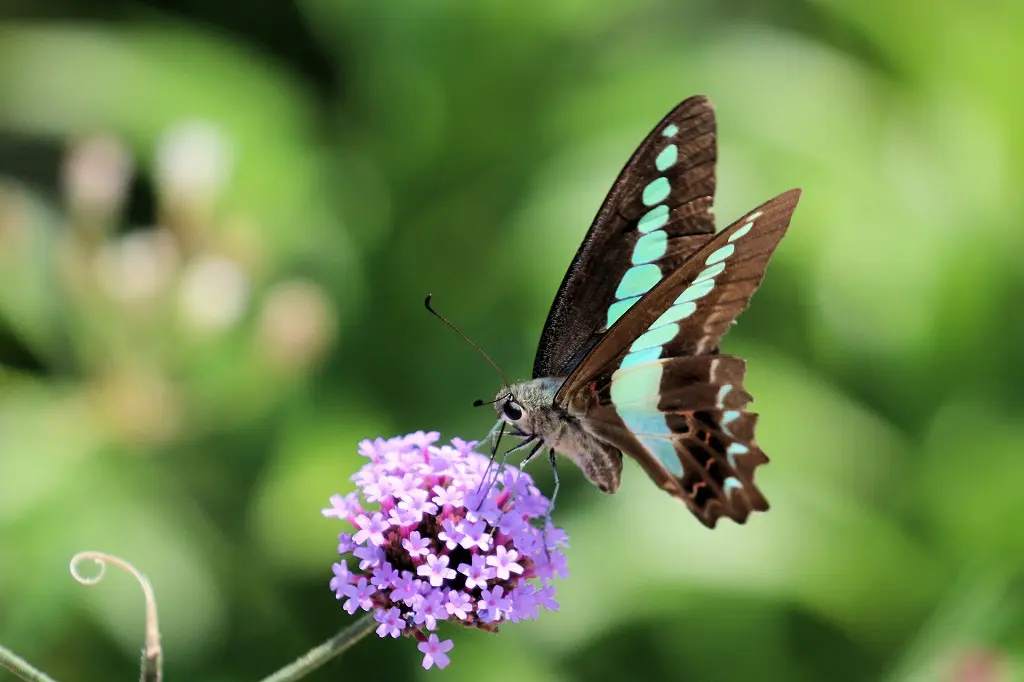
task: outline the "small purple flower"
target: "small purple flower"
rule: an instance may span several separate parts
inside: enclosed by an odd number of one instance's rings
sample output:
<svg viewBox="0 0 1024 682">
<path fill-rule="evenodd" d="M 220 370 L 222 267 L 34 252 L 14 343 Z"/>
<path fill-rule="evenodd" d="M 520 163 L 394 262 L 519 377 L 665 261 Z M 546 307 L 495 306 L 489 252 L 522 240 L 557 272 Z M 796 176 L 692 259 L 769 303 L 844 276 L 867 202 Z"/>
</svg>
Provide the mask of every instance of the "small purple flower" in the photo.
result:
<svg viewBox="0 0 1024 682">
<path fill-rule="evenodd" d="M 372 598 L 377 589 L 369 585 L 365 577 L 360 577 L 355 585 L 350 584 L 345 586 L 343 590 L 344 595 L 348 597 L 343 607 L 348 613 L 354 614 L 357 609 L 370 610 L 373 606 Z"/>
<path fill-rule="evenodd" d="M 443 619 L 447 617 L 447 610 L 444 605 L 444 600 L 440 591 L 434 591 L 424 596 L 415 611 L 414 624 L 423 625 L 429 630 L 433 630 L 437 628 L 437 619 Z"/>
<path fill-rule="evenodd" d="M 469 594 L 451 589 L 448 594 L 448 598 L 445 606 L 449 615 L 454 615 L 460 620 L 465 620 L 467 617 L 467 612 L 472 611 L 472 600 Z"/>
<path fill-rule="evenodd" d="M 496 500 L 485 491 L 478 494 L 475 490 L 467 496 L 466 505 L 469 510 L 466 515 L 469 520 L 474 521 L 482 519 L 486 521 L 491 525 L 496 525 L 499 519 L 503 516 L 501 508 Z"/>
<path fill-rule="evenodd" d="M 462 537 L 458 543 L 465 549 L 470 549 L 476 547 L 484 553 L 490 549 L 492 539 L 486 525 L 483 521 L 470 522 L 464 521 L 461 525 L 460 529 Z"/>
<path fill-rule="evenodd" d="M 522 497 L 521 504 L 517 505 L 520 513 L 532 517 L 537 517 L 546 516 L 549 510 L 550 504 L 548 500 L 542 496 L 538 495 L 527 494 Z"/>
<path fill-rule="evenodd" d="M 394 601 L 406 601 L 418 594 L 418 585 L 419 581 L 414 578 L 412 573 L 408 571 L 403 571 L 400 577 L 394 581 L 390 597 Z"/>
<path fill-rule="evenodd" d="M 364 571 L 377 566 L 383 562 L 386 556 L 380 547 L 369 545 L 371 546 L 359 546 L 353 551 L 353 555 L 360 559 L 359 569 Z"/>
<path fill-rule="evenodd" d="M 386 449 L 386 443 L 382 438 L 378 438 L 373 441 L 365 440 L 361 442 L 358 447 L 358 453 L 363 456 L 368 458 L 375 459 L 378 457 L 378 453 Z"/>
<path fill-rule="evenodd" d="M 457 571 L 466 575 L 466 587 L 472 589 L 486 586 L 488 580 L 493 577 L 493 571 L 486 564 L 486 558 L 478 554 L 473 556 L 471 564 L 461 564 Z"/>
<path fill-rule="evenodd" d="M 392 482 L 391 489 L 392 495 L 397 498 L 400 498 L 409 491 L 416 490 L 417 479 L 412 473 L 407 473 L 400 477 L 396 476 L 388 476 L 387 478 Z"/>
<path fill-rule="evenodd" d="M 400 609 L 393 607 L 386 611 L 382 610 L 377 610 L 374 617 L 380 624 L 376 631 L 378 636 L 382 637 L 390 636 L 397 639 L 401 634 L 405 624 L 402 619 Z"/>
<path fill-rule="evenodd" d="M 518 557 L 518 553 L 515 549 L 509 550 L 500 545 L 495 548 L 495 554 L 487 557 L 486 561 L 488 565 L 494 567 L 494 574 L 500 580 L 508 580 L 511 573 L 522 574 L 524 570 L 522 566 L 515 561 Z"/>
<path fill-rule="evenodd" d="M 556 577 L 564 578 L 568 577 L 567 559 L 564 554 L 551 552 L 549 558 L 546 556 L 539 557 L 535 563 L 534 570 L 535 575 L 545 581 L 547 581 Z"/>
<path fill-rule="evenodd" d="M 503 614 L 506 614 L 512 610 L 512 599 L 503 596 L 504 588 L 499 585 L 490 590 L 486 589 L 482 590 L 481 594 L 482 598 L 478 602 L 478 611 L 483 619 L 489 622 L 499 620 Z"/>
<path fill-rule="evenodd" d="M 552 611 L 557 611 L 559 607 L 559 603 L 554 600 L 554 587 L 549 585 L 537 591 L 534 596 L 536 600 L 537 604 Z"/>
<path fill-rule="evenodd" d="M 513 606 L 512 610 L 509 613 L 509 619 L 513 622 L 517 622 L 521 620 L 530 620 L 534 619 L 538 616 L 539 608 L 536 598 L 537 589 L 534 585 L 527 583 L 514 589 L 510 596 Z"/>
<path fill-rule="evenodd" d="M 453 519 L 449 518 L 442 521 L 442 531 L 438 533 L 438 538 L 445 542 L 447 549 L 452 550 L 458 546 L 462 538 L 462 533 L 457 527 L 457 523 Z"/>
<path fill-rule="evenodd" d="M 408 538 L 402 539 L 402 545 L 412 557 L 427 556 L 430 552 L 430 540 L 427 538 L 421 538 L 419 531 L 413 531 Z"/>
<path fill-rule="evenodd" d="M 392 507 L 389 512 L 388 520 L 393 526 L 400 527 L 405 527 L 417 524 L 423 515 L 410 510 L 397 507 Z"/>
<path fill-rule="evenodd" d="M 348 571 L 347 560 L 343 560 L 333 564 L 332 568 L 334 575 L 330 582 L 330 589 L 335 592 L 338 599 L 344 596 L 344 589 L 348 586 L 352 578 L 352 574 Z"/>
<path fill-rule="evenodd" d="M 453 648 L 453 642 L 450 640 L 440 640 L 436 634 L 431 634 L 428 640 L 420 643 L 418 646 L 419 651 L 424 652 L 423 669 L 429 669 L 435 665 L 440 669 L 444 668 L 450 663 L 450 658 L 445 654 Z"/>
<path fill-rule="evenodd" d="M 541 608 L 557 610 L 552 578 L 565 575 L 565 558 L 559 547 L 568 543 L 563 532 L 550 524 L 543 530 L 536 525 L 547 520 L 549 503 L 527 475 L 514 467 L 490 468 L 487 458 L 473 451 L 474 443 L 454 439 L 451 445 L 437 445 L 437 432 L 420 432 L 403 437 L 362 441 L 358 450 L 368 461 L 352 478 L 359 490 L 346 496 L 333 495 L 322 515 L 348 522 L 355 528 L 338 536 L 338 551 L 344 557 L 334 564 L 330 587 L 347 612 L 373 611 L 379 637 L 412 637 L 418 640 L 425 668 L 448 666 L 452 642 L 430 632 L 446 621 L 493 632 L 503 623 L 537 618 Z M 349 553 L 358 560 L 358 572 L 350 571 Z"/>
<path fill-rule="evenodd" d="M 399 577 L 398 572 L 393 569 L 390 563 L 386 561 L 373 570 L 371 583 L 378 588 L 386 588 L 391 586 Z"/>
<path fill-rule="evenodd" d="M 460 438 L 456 437 L 451 440 L 452 445 L 461 456 L 466 457 L 472 452 L 474 446 L 479 442 L 475 441 L 465 441 Z"/>
<path fill-rule="evenodd" d="M 354 492 L 344 496 L 338 494 L 332 495 L 329 500 L 332 506 L 322 510 L 322 515 L 326 517 L 332 517 L 347 520 L 363 511 L 358 500 L 358 493 Z"/>
<path fill-rule="evenodd" d="M 363 488 L 363 494 L 367 502 L 372 503 L 379 503 L 391 495 L 390 487 L 387 478 L 367 483 Z"/>
<path fill-rule="evenodd" d="M 358 546 L 353 542 L 351 534 L 345 533 L 341 533 L 338 537 L 338 553 L 343 554 L 350 553 Z"/>
<path fill-rule="evenodd" d="M 378 546 L 384 544 L 384 539 L 383 532 L 389 528 L 390 524 L 380 512 L 375 512 L 371 517 L 361 514 L 355 518 L 355 523 L 360 529 L 352 538 L 353 542 L 360 544 L 369 539 L 372 544 Z"/>
<path fill-rule="evenodd" d="M 399 509 L 407 510 L 411 515 L 415 515 L 418 522 L 424 514 L 435 514 L 438 506 L 429 500 L 430 493 L 426 490 L 414 489 L 404 493 L 397 505 Z"/>
<path fill-rule="evenodd" d="M 440 507 L 448 506 L 453 507 L 464 506 L 465 498 L 465 492 L 454 485 L 446 487 L 438 485 L 433 487 L 434 496 L 432 499 L 435 504 Z"/>
<path fill-rule="evenodd" d="M 448 555 L 435 555 L 431 553 L 426 556 L 427 563 L 419 566 L 417 569 L 417 575 L 428 577 L 431 586 L 439 587 L 444 580 L 456 577 L 456 571 L 448 567 L 450 559 Z"/>
<path fill-rule="evenodd" d="M 405 437 L 404 441 L 406 445 L 424 449 L 436 442 L 440 437 L 440 433 L 435 431 L 429 432 L 418 431 Z"/>
<path fill-rule="evenodd" d="M 534 556 L 538 557 L 538 561 L 544 561 L 544 541 L 541 535 L 517 533 L 513 537 L 515 538 L 518 549 L 524 556 Z"/>
<path fill-rule="evenodd" d="M 556 527 L 549 522 L 545 529 L 544 535 L 549 549 L 553 549 L 559 546 L 565 547 L 569 546 L 568 536 L 563 529 Z"/>
</svg>

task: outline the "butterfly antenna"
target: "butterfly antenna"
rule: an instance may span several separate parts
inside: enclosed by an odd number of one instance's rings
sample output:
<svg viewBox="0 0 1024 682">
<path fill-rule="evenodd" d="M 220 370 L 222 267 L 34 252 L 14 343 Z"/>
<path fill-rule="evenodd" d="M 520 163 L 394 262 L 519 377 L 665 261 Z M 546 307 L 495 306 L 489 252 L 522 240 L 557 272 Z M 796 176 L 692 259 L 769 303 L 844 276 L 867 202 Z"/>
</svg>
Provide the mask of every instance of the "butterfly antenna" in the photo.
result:
<svg viewBox="0 0 1024 682">
<path fill-rule="evenodd" d="M 424 301 L 426 309 L 432 314 L 443 322 L 453 330 L 485 359 L 497 372 L 501 378 L 504 386 L 508 386 L 509 384 L 504 373 L 491 357 L 487 354 L 463 332 L 450 321 L 431 307 L 431 302 L 432 294 L 428 294 Z M 482 400 L 479 405 L 485 404 Z"/>
</svg>

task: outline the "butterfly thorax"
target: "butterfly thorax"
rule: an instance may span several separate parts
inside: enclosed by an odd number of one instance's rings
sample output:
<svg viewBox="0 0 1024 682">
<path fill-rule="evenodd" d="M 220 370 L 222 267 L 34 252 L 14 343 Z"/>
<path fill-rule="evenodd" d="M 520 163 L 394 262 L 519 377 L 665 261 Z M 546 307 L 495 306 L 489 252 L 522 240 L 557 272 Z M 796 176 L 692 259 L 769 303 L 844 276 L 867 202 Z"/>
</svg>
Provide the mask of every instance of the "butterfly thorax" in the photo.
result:
<svg viewBox="0 0 1024 682">
<path fill-rule="evenodd" d="M 514 435 L 528 438 L 533 437 L 554 452 L 567 457 L 576 464 L 593 484 L 605 493 L 614 493 L 620 485 L 622 462 L 622 456 L 618 449 L 597 436 L 586 428 L 585 415 L 576 415 L 555 403 L 555 397 L 565 378 L 545 377 L 517 383 L 502 389 L 497 395 L 494 405 L 499 418 L 514 427 Z"/>
</svg>

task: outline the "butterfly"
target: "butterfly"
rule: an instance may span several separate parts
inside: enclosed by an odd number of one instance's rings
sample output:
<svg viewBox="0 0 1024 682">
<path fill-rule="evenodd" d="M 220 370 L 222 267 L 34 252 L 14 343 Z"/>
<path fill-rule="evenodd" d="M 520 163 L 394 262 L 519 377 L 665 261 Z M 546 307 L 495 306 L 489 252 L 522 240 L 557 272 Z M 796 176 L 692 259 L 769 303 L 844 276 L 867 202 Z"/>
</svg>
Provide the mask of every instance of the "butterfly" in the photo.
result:
<svg viewBox="0 0 1024 682">
<path fill-rule="evenodd" d="M 522 465 L 547 447 L 553 468 L 556 453 L 570 459 L 599 490 L 613 494 L 620 486 L 624 454 L 634 459 L 658 486 L 683 502 L 702 523 L 712 529 L 723 515 L 742 525 L 753 511 L 767 511 L 769 504 L 754 482 L 755 468 L 769 460 L 753 439 L 758 415 L 747 408 L 753 397 L 744 390 L 745 360 L 720 352 L 719 343 L 762 281 L 769 259 L 786 232 L 802 191 L 793 188 L 758 207 L 716 234 L 712 206 L 716 180 L 716 126 L 713 106 L 706 96 L 693 96 L 673 108 L 640 144 L 614 182 L 561 283 L 542 331 L 530 380 L 503 386 L 493 402 L 501 431 L 525 439 L 513 449 L 533 445 Z"/>
</svg>

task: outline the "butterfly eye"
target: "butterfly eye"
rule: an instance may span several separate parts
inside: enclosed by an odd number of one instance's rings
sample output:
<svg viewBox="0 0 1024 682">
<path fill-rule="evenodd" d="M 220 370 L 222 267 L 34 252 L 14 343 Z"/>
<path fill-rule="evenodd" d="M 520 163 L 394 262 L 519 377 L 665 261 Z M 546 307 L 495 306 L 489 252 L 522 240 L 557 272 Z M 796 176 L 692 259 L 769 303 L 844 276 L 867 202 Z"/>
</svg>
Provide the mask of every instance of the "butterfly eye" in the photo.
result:
<svg viewBox="0 0 1024 682">
<path fill-rule="evenodd" d="M 512 421 L 517 421 L 523 417 L 523 411 L 520 405 L 510 399 L 503 405 L 503 413 L 506 418 Z"/>
</svg>

